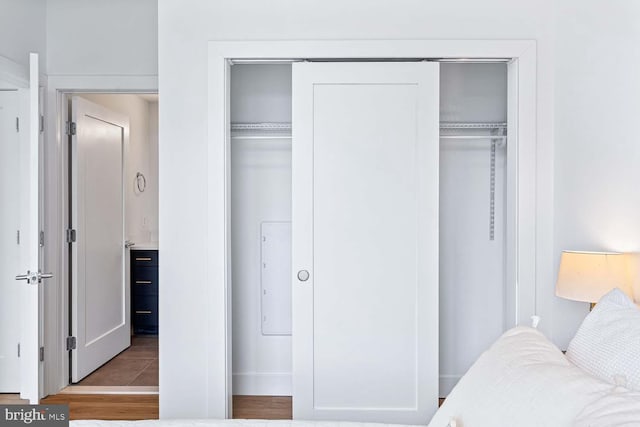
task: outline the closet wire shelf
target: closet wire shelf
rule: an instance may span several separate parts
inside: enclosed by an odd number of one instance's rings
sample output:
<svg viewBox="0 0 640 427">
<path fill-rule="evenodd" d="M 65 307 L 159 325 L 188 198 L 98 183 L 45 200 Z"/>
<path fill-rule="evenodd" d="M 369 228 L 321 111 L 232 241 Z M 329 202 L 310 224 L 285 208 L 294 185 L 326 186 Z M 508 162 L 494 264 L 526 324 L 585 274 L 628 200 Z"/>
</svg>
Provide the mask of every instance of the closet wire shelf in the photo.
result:
<svg viewBox="0 0 640 427">
<path fill-rule="evenodd" d="M 290 139 L 292 126 L 290 122 L 266 122 L 264 123 L 231 123 L 230 129 L 232 139 Z"/>
<path fill-rule="evenodd" d="M 505 146 L 507 141 L 507 123 L 501 122 L 440 122 L 440 140 L 475 140 L 490 141 L 490 173 L 489 182 L 490 186 L 489 203 L 489 237 L 491 241 L 495 240 L 495 221 L 496 165 L 496 150 L 498 146 Z M 267 122 L 263 123 L 230 123 L 231 139 L 261 139 L 265 140 L 272 139 L 291 139 L 291 122 Z"/>
<path fill-rule="evenodd" d="M 506 134 L 507 124 L 500 122 L 480 123 L 482 122 L 440 122 L 440 128 L 441 132 L 440 139 L 476 139 L 505 141 L 507 137 Z M 264 123 L 231 123 L 230 129 L 232 138 L 264 139 L 285 138 L 290 138 L 292 126 L 290 122 L 266 122 Z M 469 133 L 470 130 L 479 130 L 490 131 L 493 133 L 487 134 Z M 456 130 L 464 132 L 459 134 L 455 133 Z"/>
<path fill-rule="evenodd" d="M 491 122 L 487 123 L 477 122 L 440 122 L 440 139 L 456 139 L 460 140 L 465 139 L 490 140 L 499 142 L 501 144 L 506 143 L 507 135 L 506 136 L 507 123 L 499 122 Z M 479 132 L 490 132 L 480 134 Z"/>
</svg>

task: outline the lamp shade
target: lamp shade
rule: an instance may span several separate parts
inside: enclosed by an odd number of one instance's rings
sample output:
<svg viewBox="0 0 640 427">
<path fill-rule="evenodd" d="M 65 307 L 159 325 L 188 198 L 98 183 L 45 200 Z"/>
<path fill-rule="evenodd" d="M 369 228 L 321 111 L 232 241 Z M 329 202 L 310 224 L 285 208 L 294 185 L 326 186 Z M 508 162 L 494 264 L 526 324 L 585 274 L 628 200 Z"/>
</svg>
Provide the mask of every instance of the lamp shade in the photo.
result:
<svg viewBox="0 0 640 427">
<path fill-rule="evenodd" d="M 595 303 L 604 295 L 614 288 L 618 288 L 631 297 L 632 293 L 628 274 L 627 257 L 621 253 L 583 252 L 563 251 L 556 286 L 556 296 L 572 300 Z"/>
</svg>

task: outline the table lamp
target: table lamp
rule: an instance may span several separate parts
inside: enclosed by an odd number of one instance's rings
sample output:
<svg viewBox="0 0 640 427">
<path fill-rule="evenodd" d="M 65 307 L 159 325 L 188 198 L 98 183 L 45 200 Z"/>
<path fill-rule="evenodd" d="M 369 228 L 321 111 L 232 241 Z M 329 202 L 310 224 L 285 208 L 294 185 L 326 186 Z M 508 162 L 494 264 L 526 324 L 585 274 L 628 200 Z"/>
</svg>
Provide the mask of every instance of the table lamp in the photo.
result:
<svg viewBox="0 0 640 427">
<path fill-rule="evenodd" d="M 632 291 L 628 272 L 627 257 L 622 253 L 563 251 L 556 285 L 556 295 L 567 299 L 591 303 L 592 308 L 600 298 L 614 288 L 620 289 L 632 299 Z"/>
</svg>

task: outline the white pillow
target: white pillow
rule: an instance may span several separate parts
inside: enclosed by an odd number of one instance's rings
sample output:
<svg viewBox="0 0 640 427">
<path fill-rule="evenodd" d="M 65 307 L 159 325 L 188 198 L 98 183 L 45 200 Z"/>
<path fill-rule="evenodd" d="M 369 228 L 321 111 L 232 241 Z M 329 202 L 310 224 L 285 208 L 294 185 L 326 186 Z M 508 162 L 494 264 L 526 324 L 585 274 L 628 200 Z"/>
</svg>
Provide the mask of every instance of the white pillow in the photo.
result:
<svg viewBox="0 0 640 427">
<path fill-rule="evenodd" d="M 634 390 L 640 391 L 640 311 L 630 299 L 620 289 L 614 289 L 605 295 L 585 319 L 570 344 L 566 353 L 567 358 L 573 363 L 591 374 L 607 382 Z"/>
</svg>

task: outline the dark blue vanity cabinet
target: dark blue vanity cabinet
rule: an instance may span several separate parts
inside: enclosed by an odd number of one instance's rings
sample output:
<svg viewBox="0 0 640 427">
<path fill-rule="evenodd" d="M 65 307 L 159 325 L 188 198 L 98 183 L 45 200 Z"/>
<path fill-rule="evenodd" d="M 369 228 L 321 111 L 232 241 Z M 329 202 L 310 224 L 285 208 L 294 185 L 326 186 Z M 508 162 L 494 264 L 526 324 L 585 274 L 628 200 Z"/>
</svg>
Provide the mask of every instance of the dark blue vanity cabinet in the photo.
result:
<svg viewBox="0 0 640 427">
<path fill-rule="evenodd" d="M 158 250 L 136 249 L 132 247 L 131 254 L 131 306 L 132 326 L 134 334 L 158 334 Z"/>
</svg>

